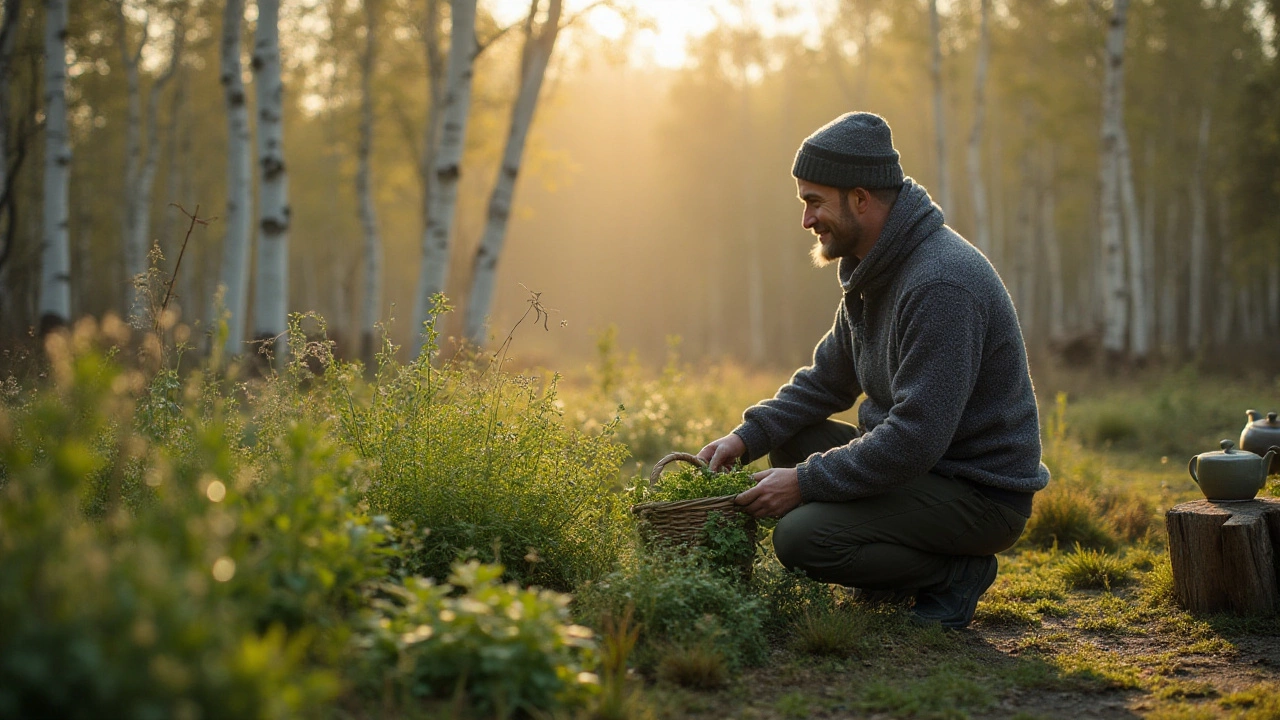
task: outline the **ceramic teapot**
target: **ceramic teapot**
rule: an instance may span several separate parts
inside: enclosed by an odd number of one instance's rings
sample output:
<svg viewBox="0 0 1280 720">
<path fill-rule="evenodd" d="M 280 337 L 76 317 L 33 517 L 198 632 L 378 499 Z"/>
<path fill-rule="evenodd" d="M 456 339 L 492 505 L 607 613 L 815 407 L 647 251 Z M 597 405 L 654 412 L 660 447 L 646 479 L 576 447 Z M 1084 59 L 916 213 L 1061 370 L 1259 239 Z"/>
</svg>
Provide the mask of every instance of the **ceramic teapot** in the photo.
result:
<svg viewBox="0 0 1280 720">
<path fill-rule="evenodd" d="M 1225 439 L 1220 442 L 1221 450 L 1203 453 L 1191 458 L 1188 467 L 1190 475 L 1210 501 L 1243 501 L 1252 499 L 1266 483 L 1268 465 L 1280 451 L 1280 446 L 1271 446 L 1262 458 L 1251 452 L 1234 449 L 1234 442 Z"/>
<path fill-rule="evenodd" d="M 1240 437 L 1239 448 L 1262 456 L 1270 446 L 1280 446 L 1280 422 L 1277 418 L 1277 412 L 1271 410 L 1264 419 L 1260 412 L 1251 409 L 1246 411 L 1249 421 L 1244 428 Z M 1280 453 L 1270 463 L 1268 474 L 1280 473 Z"/>
</svg>

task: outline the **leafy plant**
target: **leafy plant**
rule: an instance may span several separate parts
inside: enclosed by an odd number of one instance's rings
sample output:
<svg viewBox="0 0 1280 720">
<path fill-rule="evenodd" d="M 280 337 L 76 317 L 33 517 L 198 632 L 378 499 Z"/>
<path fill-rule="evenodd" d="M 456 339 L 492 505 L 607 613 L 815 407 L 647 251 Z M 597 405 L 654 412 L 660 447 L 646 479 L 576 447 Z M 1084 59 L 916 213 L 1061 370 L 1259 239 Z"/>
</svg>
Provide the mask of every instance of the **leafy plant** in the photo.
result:
<svg viewBox="0 0 1280 720">
<path fill-rule="evenodd" d="M 753 473 L 740 467 L 726 472 L 714 472 L 706 468 L 684 465 L 678 469 L 665 473 L 651 486 L 647 483 L 638 484 L 632 492 L 631 498 L 634 503 L 653 502 L 670 502 L 739 494 L 754 485 Z"/>
<path fill-rule="evenodd" d="M 391 691 L 394 700 L 406 702 L 412 698 L 461 699 L 480 713 L 504 718 L 579 703 L 598 690 L 598 677 L 587 670 L 595 664 L 596 643 L 592 630 L 569 622 L 567 595 L 502 583 L 503 567 L 472 562 L 455 564 L 447 584 L 439 585 L 427 578 L 409 578 L 402 584 L 386 584 L 380 587 L 385 596 L 374 601 L 356 643 L 363 653 L 366 687 Z"/>
</svg>

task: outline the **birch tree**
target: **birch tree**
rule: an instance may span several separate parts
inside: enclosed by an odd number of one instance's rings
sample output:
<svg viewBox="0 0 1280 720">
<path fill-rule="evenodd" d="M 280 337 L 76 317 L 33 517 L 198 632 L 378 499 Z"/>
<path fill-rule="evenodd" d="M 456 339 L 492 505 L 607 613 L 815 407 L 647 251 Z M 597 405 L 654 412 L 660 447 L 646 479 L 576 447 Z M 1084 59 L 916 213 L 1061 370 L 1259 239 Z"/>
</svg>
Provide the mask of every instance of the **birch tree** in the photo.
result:
<svg viewBox="0 0 1280 720">
<path fill-rule="evenodd" d="M 516 183 L 521 169 L 523 154 L 545 76 L 561 26 L 562 0 L 549 0 L 546 18 L 535 28 L 535 17 L 540 10 L 541 0 L 532 0 L 524 26 L 524 41 L 519 68 L 519 89 L 512 109 L 509 130 L 498 176 L 489 199 L 487 221 L 472 267 L 471 287 L 466 310 L 466 336 L 476 345 L 482 344 L 485 338 L 487 320 L 492 304 L 496 270 L 507 232 Z"/>
<path fill-rule="evenodd" d="M 71 316 L 70 258 L 68 228 L 68 199 L 71 153 L 67 130 L 66 83 L 66 36 L 68 15 L 67 0 L 45 0 L 44 69 L 45 152 L 44 159 L 41 264 L 41 274 L 38 305 L 39 329 L 42 334 L 69 323 Z"/>
<path fill-rule="evenodd" d="M 1210 106 L 1206 104 L 1202 108 L 1199 128 L 1197 148 L 1190 185 L 1191 227 L 1188 262 L 1189 274 L 1187 348 L 1195 354 L 1202 349 L 1201 345 L 1203 329 L 1203 300 L 1205 288 L 1204 275 L 1207 219 L 1204 176 L 1207 159 L 1211 114 Z"/>
<path fill-rule="evenodd" d="M 462 157 L 471 102 L 474 61 L 477 53 L 476 25 L 476 0 L 451 0 L 451 36 L 442 102 L 440 134 L 434 161 L 433 179 L 428 189 L 428 217 L 424 230 L 422 258 L 414 308 L 414 353 L 420 352 L 424 337 L 420 329 L 428 317 L 433 295 L 445 291 L 447 285 L 453 221 L 455 214 Z"/>
<path fill-rule="evenodd" d="M 283 92 L 278 25 L 279 0 L 257 0 L 258 13 L 252 61 L 254 71 L 258 121 L 257 128 L 257 145 L 259 169 L 259 234 L 256 259 L 254 339 L 269 342 L 285 333 L 287 321 L 289 209 L 287 176 L 283 152 Z"/>
<path fill-rule="evenodd" d="M 1123 125 L 1123 75 L 1119 73 L 1121 86 L 1118 111 L 1120 127 L 1117 148 L 1118 185 L 1120 190 L 1128 251 L 1128 295 L 1130 311 L 1129 328 L 1129 350 L 1130 358 L 1140 363 L 1146 360 L 1149 350 L 1150 311 L 1145 281 L 1146 258 L 1143 249 L 1143 235 L 1134 185 L 1127 133 Z"/>
<path fill-rule="evenodd" d="M 21 4 L 20 0 L 6 0 L 0 20 L 0 316 L 8 313 L 12 316 L 8 294 L 7 269 L 16 235 L 16 210 L 14 181 L 22 156 L 21 152 L 11 159 L 8 152 L 10 138 L 9 131 L 11 121 L 10 88 L 11 68 L 16 40 L 18 34 Z"/>
<path fill-rule="evenodd" d="M 929 0 L 930 24 L 932 47 L 932 58 L 931 73 L 933 84 L 933 101 L 936 149 L 938 168 L 938 191 L 937 196 L 944 212 L 952 212 L 948 166 L 942 70 L 941 31 L 937 0 Z"/>
<path fill-rule="evenodd" d="M 1066 309 L 1063 272 L 1062 252 L 1057 231 L 1057 220 L 1054 154 L 1050 146 L 1044 171 L 1039 205 L 1041 213 L 1041 234 L 1045 252 L 1046 272 L 1048 276 L 1048 298 L 1049 338 L 1051 342 L 1061 341 L 1066 335 L 1065 309 Z"/>
<path fill-rule="evenodd" d="M 149 39 L 150 19 L 149 14 L 142 23 L 142 34 L 135 51 L 130 52 L 128 40 L 128 23 L 125 13 L 125 4 L 122 0 L 116 6 L 117 38 L 126 79 L 127 101 L 125 136 L 124 213 L 122 233 L 127 284 L 129 288 L 126 314 L 131 315 L 141 311 L 139 288 L 134 281 L 145 271 L 149 246 L 151 206 L 159 143 L 158 107 L 161 94 L 176 73 L 181 60 L 184 45 L 185 23 L 180 9 L 174 13 L 170 56 L 166 69 L 153 82 L 147 96 L 144 121 L 139 66 Z"/>
<path fill-rule="evenodd" d="M 1123 60 L 1126 19 L 1128 0 L 1116 0 L 1107 35 L 1103 86 L 1100 170 L 1100 235 L 1102 255 L 1102 277 L 1104 320 L 1103 327 L 1103 348 L 1113 360 L 1123 355 L 1128 332 L 1127 302 L 1129 298 L 1125 274 L 1125 250 L 1119 203 L 1119 159 L 1122 140 Z"/>
<path fill-rule="evenodd" d="M 361 59 L 361 105 L 356 182 L 360 219 L 364 237 L 364 251 L 365 268 L 364 297 L 361 309 L 361 357 L 367 364 L 372 363 L 375 349 L 374 329 L 378 319 L 382 285 L 382 248 L 373 194 L 371 162 L 374 128 L 374 103 L 372 82 L 377 62 L 378 0 L 365 0 L 364 7 L 366 18 L 366 39 L 364 52 Z"/>
<path fill-rule="evenodd" d="M 224 93 L 228 123 L 226 232 L 222 249 L 221 284 L 228 323 L 225 350 L 229 355 L 238 354 L 243 348 L 247 306 L 249 261 L 252 224 L 252 198 L 251 155 L 249 119 L 241 58 L 241 39 L 245 0 L 226 0 L 223 17 L 220 78 Z"/>
<path fill-rule="evenodd" d="M 990 40 L 989 21 L 991 0 L 980 0 L 980 31 L 974 90 L 974 118 L 968 145 L 968 171 L 973 203 L 975 228 L 975 241 L 978 249 L 989 256 L 991 252 L 991 232 L 981 158 L 986 106 L 986 87 L 990 50 Z"/>
</svg>

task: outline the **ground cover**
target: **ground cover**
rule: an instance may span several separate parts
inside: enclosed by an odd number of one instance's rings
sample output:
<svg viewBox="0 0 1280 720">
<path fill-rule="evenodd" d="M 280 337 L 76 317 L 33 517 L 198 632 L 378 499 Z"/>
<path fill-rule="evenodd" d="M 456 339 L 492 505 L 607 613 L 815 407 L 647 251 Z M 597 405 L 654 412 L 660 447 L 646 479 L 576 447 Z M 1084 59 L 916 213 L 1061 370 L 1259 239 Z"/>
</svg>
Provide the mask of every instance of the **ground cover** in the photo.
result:
<svg viewBox="0 0 1280 720">
<path fill-rule="evenodd" d="M 732 428 L 744 406 L 772 392 L 786 377 L 725 366 L 693 368 L 673 353 L 662 371 L 650 374 L 602 337 L 600 357 L 580 375 L 506 370 L 503 355 L 456 355 L 403 364 L 387 346 L 375 369 L 341 363 L 297 319 L 288 364 L 259 378 L 217 357 L 186 360 L 181 328 L 159 322 L 147 333 L 110 320 L 52 340 L 31 373 L 6 379 L 0 399 L 0 687 L 0 718 L 54 714 L 67 717 L 781 717 L 1280 717 L 1280 622 L 1190 616 L 1173 603 L 1161 511 L 1198 495 L 1184 468 L 1187 457 L 1239 432 L 1247 406 L 1263 409 L 1280 391 L 1274 378 L 1227 380 L 1160 370 L 1110 383 L 1070 375 L 1040 381 L 1046 460 L 1054 473 L 1022 540 L 1000 557 L 1002 571 L 967 631 L 912 627 L 903 608 L 864 606 L 847 593 L 785 572 L 770 552 L 766 522 L 750 578 L 737 566 L 739 534 L 709 523 L 710 552 L 672 553 L 642 544 L 627 510 L 654 460 L 672 450 L 693 451 Z M 691 473 L 690 485 L 717 480 Z"/>
</svg>

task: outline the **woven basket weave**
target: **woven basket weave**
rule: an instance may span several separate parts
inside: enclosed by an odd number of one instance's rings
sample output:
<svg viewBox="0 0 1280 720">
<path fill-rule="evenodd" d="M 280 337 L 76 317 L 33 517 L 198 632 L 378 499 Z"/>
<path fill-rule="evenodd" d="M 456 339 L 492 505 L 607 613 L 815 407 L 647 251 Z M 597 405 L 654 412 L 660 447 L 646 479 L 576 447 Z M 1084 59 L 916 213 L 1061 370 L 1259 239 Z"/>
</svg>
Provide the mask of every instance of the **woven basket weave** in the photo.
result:
<svg viewBox="0 0 1280 720">
<path fill-rule="evenodd" d="M 647 542 L 658 542 L 663 544 L 697 546 L 702 544 L 703 529 L 711 512 L 720 512 L 725 514 L 742 513 L 744 509 L 734 503 L 735 495 L 724 496 L 675 501 L 641 503 L 633 506 L 632 511 L 638 518 L 642 538 Z M 677 460 L 700 467 L 706 467 L 706 463 L 693 455 L 685 453 L 671 453 L 656 463 L 649 477 L 650 488 L 658 481 L 665 467 Z M 757 541 L 758 528 L 755 518 L 746 516 L 744 528 L 753 544 Z"/>
</svg>

